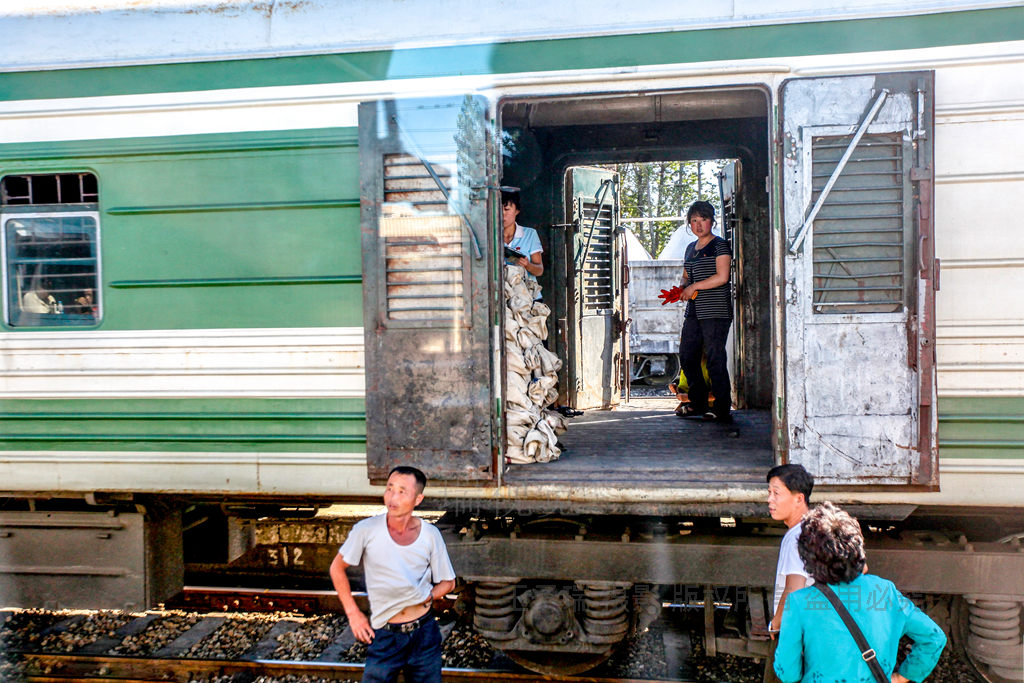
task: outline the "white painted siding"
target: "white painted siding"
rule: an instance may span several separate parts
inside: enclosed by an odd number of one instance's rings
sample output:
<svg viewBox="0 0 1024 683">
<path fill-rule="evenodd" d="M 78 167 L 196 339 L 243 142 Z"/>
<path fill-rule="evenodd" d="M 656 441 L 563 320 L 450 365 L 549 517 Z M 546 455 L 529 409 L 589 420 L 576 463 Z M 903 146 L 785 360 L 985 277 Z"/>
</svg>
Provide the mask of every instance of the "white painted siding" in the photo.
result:
<svg viewBox="0 0 1024 683">
<path fill-rule="evenodd" d="M 0 399 L 59 398 L 181 398 L 189 397 L 255 398 L 363 398 L 364 390 L 363 330 L 359 328 L 313 328 L 309 329 L 161 330 L 110 332 L 14 332 L 0 334 Z"/>
<path fill-rule="evenodd" d="M 755 0 L 712 0 L 675 3 L 651 0 L 630 3 L 628 11 L 616 0 L 568 0 L 553 3 L 542 0 L 494 0 L 482 6 L 477 0 L 309 0 L 257 3 L 241 0 L 23 0 L 0 9 L 0 70 L 19 70 L 73 66 L 197 60 L 216 58 L 355 51 L 457 43 L 478 43 L 720 27 L 918 14 L 951 10 L 1014 6 L 1012 1 L 909 0 L 896 4 L 879 0 L 776 0 L 768 3 Z"/>
<path fill-rule="evenodd" d="M 938 392 L 940 396 L 1024 396 L 1024 219 L 1019 209 L 1019 198 L 1024 197 L 1024 159 L 1019 150 L 1024 137 L 1024 59 L 1019 53 L 1006 61 L 966 63 L 941 67 L 936 74 L 936 186 L 935 190 L 936 254 L 941 261 L 941 288 L 936 298 L 937 328 Z"/>
</svg>

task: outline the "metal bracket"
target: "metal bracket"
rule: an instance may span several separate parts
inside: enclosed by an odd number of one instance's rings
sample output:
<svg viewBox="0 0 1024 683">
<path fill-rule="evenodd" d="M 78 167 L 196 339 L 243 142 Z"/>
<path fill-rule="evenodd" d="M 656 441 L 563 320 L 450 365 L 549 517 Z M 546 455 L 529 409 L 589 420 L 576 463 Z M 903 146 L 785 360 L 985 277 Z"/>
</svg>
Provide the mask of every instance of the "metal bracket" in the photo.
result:
<svg viewBox="0 0 1024 683">
<path fill-rule="evenodd" d="M 795 159 L 798 151 L 798 144 L 790 132 L 784 134 L 783 149 L 784 156 L 788 159 Z M 766 176 L 766 181 L 768 180 Z"/>
</svg>

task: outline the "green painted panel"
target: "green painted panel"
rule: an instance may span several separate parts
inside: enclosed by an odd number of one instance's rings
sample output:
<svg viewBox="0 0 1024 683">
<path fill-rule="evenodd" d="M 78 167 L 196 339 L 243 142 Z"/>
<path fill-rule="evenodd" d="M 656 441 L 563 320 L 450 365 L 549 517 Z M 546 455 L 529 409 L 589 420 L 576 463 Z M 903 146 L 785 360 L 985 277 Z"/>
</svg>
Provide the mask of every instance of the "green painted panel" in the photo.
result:
<svg viewBox="0 0 1024 683">
<path fill-rule="evenodd" d="M 570 69 L 623 67 L 716 60 L 732 60 L 931 47 L 1014 40 L 1024 38 L 1024 9 L 1016 7 L 883 18 L 787 24 L 570 39 L 559 39 L 278 58 L 269 58 L 183 64 L 79 69 L 0 74 L 0 100 L 36 99 L 360 81 L 474 74 L 491 74 Z"/>
<path fill-rule="evenodd" d="M 0 450 L 175 451 L 251 451 L 261 453 L 308 452 L 365 453 L 365 402 L 361 399 L 159 399 L 53 400 L 0 400 Z"/>
<path fill-rule="evenodd" d="M 352 128 L 332 129 L 167 137 L 145 141 L 119 140 L 0 146 L 0 174 L 85 169 L 97 175 L 100 187 L 103 330 L 155 329 L 362 326 L 358 148 Z"/>
<path fill-rule="evenodd" d="M 0 450 L 134 450 L 300 452 L 365 452 L 365 402 L 361 399 L 37 399 L 29 400 L 0 400 Z M 941 458 L 1024 458 L 1024 398 L 944 398 L 940 399 L 939 436 Z"/>
<path fill-rule="evenodd" d="M 102 220 L 103 258 L 106 279 L 146 279 L 196 277 L 297 277 L 361 272 L 358 209 L 170 214 L 118 217 L 104 216 Z"/>
<path fill-rule="evenodd" d="M 938 434 L 941 458 L 991 458 L 1024 459 L 1024 397 L 948 397 L 939 399 Z"/>
</svg>

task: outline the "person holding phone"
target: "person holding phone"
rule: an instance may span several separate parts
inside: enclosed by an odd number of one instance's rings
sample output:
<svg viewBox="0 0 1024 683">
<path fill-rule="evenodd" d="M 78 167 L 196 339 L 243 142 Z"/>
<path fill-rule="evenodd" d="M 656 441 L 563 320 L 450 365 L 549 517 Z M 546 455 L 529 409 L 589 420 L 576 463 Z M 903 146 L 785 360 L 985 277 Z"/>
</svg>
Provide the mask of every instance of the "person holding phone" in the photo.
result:
<svg viewBox="0 0 1024 683">
<path fill-rule="evenodd" d="M 536 229 L 522 226 L 517 223 L 517 217 L 521 211 L 520 194 L 518 188 L 502 187 L 501 192 L 503 231 L 503 242 L 506 247 L 522 255 L 518 257 L 507 255 L 506 261 L 511 264 L 522 266 L 526 271 L 529 278 L 536 282 L 538 277 L 544 273 L 542 258 L 543 249 Z M 536 300 L 540 300 L 542 295 L 538 294 Z"/>
</svg>

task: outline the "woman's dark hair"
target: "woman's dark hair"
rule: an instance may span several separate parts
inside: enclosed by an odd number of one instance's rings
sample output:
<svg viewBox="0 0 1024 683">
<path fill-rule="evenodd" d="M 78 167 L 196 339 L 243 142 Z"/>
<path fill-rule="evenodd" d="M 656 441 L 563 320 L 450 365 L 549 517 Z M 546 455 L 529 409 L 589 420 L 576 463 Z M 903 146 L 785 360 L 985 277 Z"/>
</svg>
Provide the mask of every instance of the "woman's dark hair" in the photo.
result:
<svg viewBox="0 0 1024 683">
<path fill-rule="evenodd" d="M 501 202 L 502 206 L 510 203 L 514 205 L 516 209 L 521 210 L 520 190 L 513 188 L 507 188 L 503 187 L 501 190 Z"/>
<path fill-rule="evenodd" d="M 806 570 L 816 582 L 829 584 L 848 583 L 862 574 L 866 563 L 863 537 L 859 523 L 853 517 L 830 502 L 825 501 L 809 511 L 803 518 L 801 531 L 798 541 L 798 551 Z"/>
<path fill-rule="evenodd" d="M 715 208 L 710 202 L 699 200 L 691 204 L 687 212 L 686 219 L 688 224 L 693 215 L 695 214 L 703 218 L 715 220 Z"/>
</svg>

